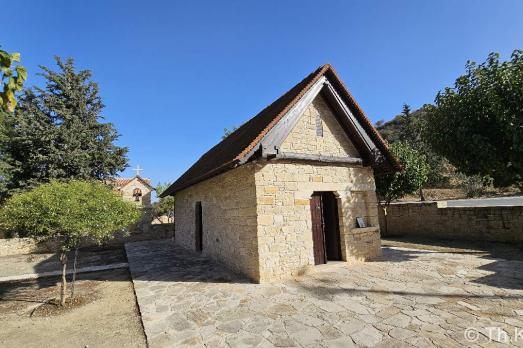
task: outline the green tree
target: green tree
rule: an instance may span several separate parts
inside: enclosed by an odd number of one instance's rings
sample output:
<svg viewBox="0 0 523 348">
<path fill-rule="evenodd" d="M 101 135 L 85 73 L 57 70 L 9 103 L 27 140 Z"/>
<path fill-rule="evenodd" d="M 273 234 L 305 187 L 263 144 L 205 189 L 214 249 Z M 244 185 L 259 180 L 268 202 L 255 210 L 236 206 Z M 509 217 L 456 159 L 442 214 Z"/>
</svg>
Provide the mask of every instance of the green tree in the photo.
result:
<svg viewBox="0 0 523 348">
<path fill-rule="evenodd" d="M 16 106 L 17 102 L 15 94 L 22 90 L 24 82 L 27 78 L 27 71 L 22 65 L 14 63 L 20 62 L 20 53 L 9 53 L 3 50 L 0 50 L 0 80 L 4 86 L 0 92 L 0 111 L 8 112 L 12 112 Z"/>
<path fill-rule="evenodd" d="M 5 138 L 5 130 L 4 120 L 7 114 L 13 111 L 17 104 L 16 93 L 22 90 L 25 81 L 27 77 L 27 73 L 25 68 L 19 64 L 15 63 L 20 61 L 20 53 L 14 53 L 10 54 L 4 50 L 0 50 L 0 81 L 3 86 L 0 90 L 0 143 L 2 143 Z M 1 198 L 1 193 L 6 191 L 7 187 L 6 187 L 9 176 L 9 166 L 5 160 L 6 155 L 0 150 L 0 200 Z"/>
<path fill-rule="evenodd" d="M 9 174 L 6 180 L 6 189 L 3 193 L 4 198 L 10 193 L 32 188 L 55 179 L 101 180 L 115 175 L 127 166 L 127 148 L 114 145 L 119 136 L 112 123 L 101 123 L 104 106 L 98 91 L 98 85 L 91 81 L 91 72 L 87 70 L 75 71 L 73 59 L 64 62 L 57 57 L 58 72 L 42 66 L 42 75 L 45 79 L 45 87 L 24 91 L 14 114 L 7 115 L 5 122 L 7 131 L 6 138 L 1 143 L 0 151 L 3 155 L 4 161 L 9 167 Z"/>
<path fill-rule="evenodd" d="M 396 142 L 389 147 L 391 151 L 400 162 L 402 166 L 402 170 L 398 172 L 377 174 L 375 178 L 376 180 L 376 190 L 379 198 L 387 207 L 392 201 L 407 195 L 416 192 L 426 183 L 429 167 L 423 155 L 404 142 Z"/>
<path fill-rule="evenodd" d="M 154 218 L 159 220 L 160 216 L 167 216 L 170 220 L 174 218 L 175 198 L 174 196 L 168 196 L 166 197 L 162 197 L 158 198 L 158 201 L 153 204 Z M 156 195 L 159 197 L 163 191 L 169 187 L 172 183 L 166 183 L 164 184 L 160 183 L 155 187 Z"/>
<path fill-rule="evenodd" d="M 412 146 L 420 142 L 419 134 L 418 132 L 420 124 L 419 120 L 411 113 L 411 109 L 408 104 L 404 103 L 403 106 L 401 116 L 403 120 L 402 127 L 400 135 L 400 141 L 408 142 Z"/>
<path fill-rule="evenodd" d="M 508 186 L 514 184 L 523 189 L 523 51 L 516 50 L 508 61 L 500 62 L 499 54 L 491 53 L 485 62 L 478 65 L 470 60 L 466 65 L 466 73 L 457 79 L 452 89 L 448 87 L 438 93 L 435 100 L 435 106 L 429 108 L 426 131 L 425 133 L 435 151 L 446 158 L 461 172 L 467 175 L 479 175 L 492 178 L 495 186 Z"/>
<path fill-rule="evenodd" d="M 402 113 L 389 122 L 380 125 L 379 130 L 385 138 L 390 144 L 400 141 L 406 142 L 424 156 L 429 167 L 428 178 L 424 187 L 440 187 L 446 184 L 450 175 L 448 163 L 445 158 L 435 153 L 430 144 L 426 139 L 424 130 L 427 126 L 426 105 L 413 112 L 408 104 L 404 104 Z M 420 200 L 424 200 L 423 188 L 419 189 Z"/>
<path fill-rule="evenodd" d="M 40 186 L 32 190 L 17 194 L 11 197 L 0 210 L 0 229 L 8 236 L 30 237 L 40 241 L 53 239 L 59 243 L 60 259 L 62 266 L 62 282 L 60 296 L 60 304 L 65 305 L 67 253 L 71 250 L 78 248 L 82 242 L 89 241 L 100 244 L 112 238 L 115 232 L 123 231 L 129 226 L 139 221 L 141 214 L 140 210 L 133 204 L 123 200 L 107 186 L 98 182 L 74 181 L 62 182 L 55 181 Z"/>
</svg>

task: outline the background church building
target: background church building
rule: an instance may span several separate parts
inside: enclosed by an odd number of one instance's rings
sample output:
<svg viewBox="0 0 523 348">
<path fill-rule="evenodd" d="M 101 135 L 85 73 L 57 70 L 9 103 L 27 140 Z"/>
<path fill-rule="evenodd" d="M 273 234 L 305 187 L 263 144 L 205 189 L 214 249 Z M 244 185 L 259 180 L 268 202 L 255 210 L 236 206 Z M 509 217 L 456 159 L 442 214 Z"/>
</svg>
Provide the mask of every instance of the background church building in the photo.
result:
<svg viewBox="0 0 523 348">
<path fill-rule="evenodd" d="M 144 208 L 152 208 L 151 194 L 154 189 L 151 184 L 151 179 L 141 177 L 139 172 L 143 170 L 138 166 L 132 170 L 136 171 L 136 175 L 131 178 L 116 178 L 109 180 L 109 183 L 125 200 L 133 202 Z"/>
</svg>

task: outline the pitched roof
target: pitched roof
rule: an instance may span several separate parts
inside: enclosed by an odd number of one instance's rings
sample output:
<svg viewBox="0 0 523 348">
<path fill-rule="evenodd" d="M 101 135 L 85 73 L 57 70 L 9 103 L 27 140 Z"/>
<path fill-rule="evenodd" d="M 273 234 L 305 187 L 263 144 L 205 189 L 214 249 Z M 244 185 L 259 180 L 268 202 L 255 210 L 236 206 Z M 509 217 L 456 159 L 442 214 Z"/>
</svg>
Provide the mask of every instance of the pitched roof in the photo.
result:
<svg viewBox="0 0 523 348">
<path fill-rule="evenodd" d="M 145 178 L 143 178 L 139 176 L 136 176 L 132 178 L 116 178 L 109 180 L 109 183 L 113 185 L 118 188 L 123 188 L 135 179 L 136 179 L 143 183 L 143 184 L 151 189 L 154 189 L 151 184 L 151 179 Z"/>
<path fill-rule="evenodd" d="M 325 64 L 317 69 L 264 109 L 208 151 L 192 166 L 169 187 L 163 192 L 161 196 L 171 195 L 183 189 L 235 167 L 244 156 L 256 148 L 262 139 L 322 76 L 326 76 L 337 89 L 346 104 L 354 113 L 360 123 L 393 168 L 400 169 L 399 163 L 390 152 L 386 144 L 352 96 L 330 64 Z"/>
</svg>

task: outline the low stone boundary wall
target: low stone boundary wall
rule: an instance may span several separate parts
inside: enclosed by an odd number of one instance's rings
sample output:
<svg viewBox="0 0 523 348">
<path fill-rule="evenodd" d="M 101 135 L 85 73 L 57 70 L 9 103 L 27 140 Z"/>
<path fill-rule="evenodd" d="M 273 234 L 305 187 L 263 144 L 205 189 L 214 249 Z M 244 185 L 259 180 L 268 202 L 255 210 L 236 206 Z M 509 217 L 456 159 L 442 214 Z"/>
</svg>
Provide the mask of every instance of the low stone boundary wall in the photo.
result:
<svg viewBox="0 0 523 348">
<path fill-rule="evenodd" d="M 386 220 L 383 208 L 379 209 L 379 217 L 382 237 L 404 236 L 477 241 L 512 242 L 523 243 L 523 206 L 447 207 L 446 202 L 421 202 L 419 203 L 400 203 L 388 205 Z"/>
<path fill-rule="evenodd" d="M 36 244 L 32 239 L 28 238 L 7 238 L 5 239 L 0 239 L 0 256 L 16 255 L 20 254 L 39 253 L 48 252 L 49 248 L 46 243 L 42 243 Z"/>
<path fill-rule="evenodd" d="M 133 229 L 130 234 L 126 237 L 121 234 L 117 234 L 114 239 L 108 242 L 106 245 L 117 247 L 120 246 L 127 242 L 147 240 L 165 239 L 172 238 L 174 234 L 174 223 L 169 223 L 167 224 L 154 224 L 142 225 L 138 228 Z M 22 254 L 54 252 L 56 252 L 56 245 L 52 242 L 37 243 L 33 240 L 29 238 L 9 238 L 1 239 L 0 237 L 0 256 L 4 256 Z M 95 244 L 86 244 L 85 247 L 92 246 Z"/>
</svg>

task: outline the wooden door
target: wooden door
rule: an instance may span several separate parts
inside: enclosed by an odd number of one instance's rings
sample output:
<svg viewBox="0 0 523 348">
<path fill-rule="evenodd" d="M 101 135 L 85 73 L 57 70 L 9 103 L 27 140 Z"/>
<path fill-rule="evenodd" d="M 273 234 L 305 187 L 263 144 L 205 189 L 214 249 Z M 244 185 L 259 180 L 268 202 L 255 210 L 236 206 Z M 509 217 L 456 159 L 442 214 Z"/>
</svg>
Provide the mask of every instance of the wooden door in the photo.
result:
<svg viewBox="0 0 523 348">
<path fill-rule="evenodd" d="M 326 263 L 325 247 L 324 232 L 323 212 L 322 203 L 322 198 L 321 193 L 314 193 L 311 198 L 310 202 L 312 225 L 313 246 L 314 254 L 314 258 L 315 264 L 322 264 Z"/>
<path fill-rule="evenodd" d="M 196 202 L 195 209 L 195 250 L 201 252 L 203 249 L 203 231 L 202 210 L 202 206 L 201 202 Z"/>
</svg>

